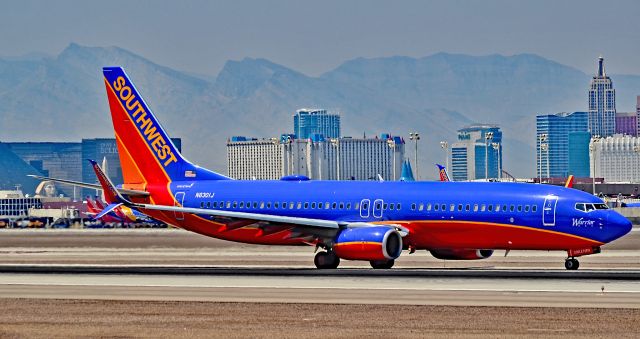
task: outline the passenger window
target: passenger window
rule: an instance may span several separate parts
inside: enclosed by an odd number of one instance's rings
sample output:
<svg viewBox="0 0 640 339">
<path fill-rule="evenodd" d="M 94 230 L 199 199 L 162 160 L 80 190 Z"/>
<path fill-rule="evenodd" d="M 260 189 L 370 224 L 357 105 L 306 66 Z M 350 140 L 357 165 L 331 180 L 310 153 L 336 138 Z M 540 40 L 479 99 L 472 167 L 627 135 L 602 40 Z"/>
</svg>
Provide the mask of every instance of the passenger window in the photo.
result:
<svg viewBox="0 0 640 339">
<path fill-rule="evenodd" d="M 493 204 L 492 206 L 491 204 L 487 206 L 489 212 L 492 212 L 493 210 Z"/>
<path fill-rule="evenodd" d="M 217 202 L 214 201 L 212 204 L 212 206 L 213 208 L 217 208 Z"/>
<path fill-rule="evenodd" d="M 222 208 L 224 208 L 224 202 L 222 201 L 219 202 L 219 207 Z"/>
<path fill-rule="evenodd" d="M 417 206 L 415 205 L 417 204 L 413 203 L 411 205 L 411 211 L 415 211 Z"/>
<path fill-rule="evenodd" d="M 438 211 L 439 210 L 439 206 L 440 205 L 436 204 L 434 206 L 435 211 Z"/>
<path fill-rule="evenodd" d="M 309 208 L 309 203 L 307 202 L 304 203 L 304 208 L 307 209 Z"/>
<path fill-rule="evenodd" d="M 424 207 L 424 203 L 420 203 L 418 207 L 418 209 L 419 211 L 423 211 Z"/>
<path fill-rule="evenodd" d="M 344 203 L 341 202 L 339 205 L 339 209 L 344 209 Z"/>
<path fill-rule="evenodd" d="M 230 208 L 231 206 L 231 202 L 229 201 L 227 201 L 226 208 Z"/>
<path fill-rule="evenodd" d="M 281 208 L 286 209 L 287 205 L 287 202 L 282 202 L 281 207 Z"/>
<path fill-rule="evenodd" d="M 314 209 L 315 209 L 316 205 L 316 203 L 314 202 L 311 203 L 311 208 Z"/>
<path fill-rule="evenodd" d="M 260 202 L 260 209 L 263 209 L 265 207 L 265 203 L 264 202 Z"/>
<path fill-rule="evenodd" d="M 389 205 L 390 209 L 390 210 L 394 210 L 395 209 L 395 205 L 392 203 Z"/>
<path fill-rule="evenodd" d="M 446 205 L 444 204 L 441 205 L 441 210 L 444 211 L 446 210 Z"/>
<path fill-rule="evenodd" d="M 346 208 L 348 210 L 352 209 L 351 208 L 351 203 L 347 203 Z"/>
<path fill-rule="evenodd" d="M 296 207 L 298 208 L 296 209 L 301 209 L 302 205 L 302 203 L 300 202 L 298 202 Z"/>
<path fill-rule="evenodd" d="M 465 209 L 465 211 L 468 211 L 466 212 L 470 211 L 470 204 L 466 204 Z"/>
<path fill-rule="evenodd" d="M 495 209 L 497 213 L 498 212 L 500 211 L 500 206 L 501 205 L 497 204 Z"/>
<path fill-rule="evenodd" d="M 335 203 L 334 201 L 332 204 L 332 209 L 336 209 L 337 205 L 336 201 Z"/>
<path fill-rule="evenodd" d="M 474 206 L 473 211 L 476 212 L 478 211 L 478 204 L 474 204 Z"/>
<path fill-rule="evenodd" d="M 266 204 L 267 209 L 270 209 L 271 207 L 271 202 L 267 202 L 267 206 Z"/>
<path fill-rule="evenodd" d="M 430 202 L 427 206 L 427 211 L 431 211 L 432 206 Z"/>
<path fill-rule="evenodd" d="M 454 211 L 455 209 L 455 205 L 454 204 L 450 204 L 450 211 Z"/>
<path fill-rule="evenodd" d="M 233 207 L 234 209 L 237 208 L 238 205 L 236 201 L 233 202 Z"/>
<path fill-rule="evenodd" d="M 513 212 L 515 211 L 515 205 L 510 205 L 510 211 Z"/>
<path fill-rule="evenodd" d="M 537 205 L 533 205 L 532 208 L 532 212 L 536 212 L 537 210 Z"/>
<path fill-rule="evenodd" d="M 201 202 L 200 207 L 203 208 L 204 208 L 204 202 Z"/>
<path fill-rule="evenodd" d="M 360 204 L 358 203 L 357 202 L 354 206 L 355 211 L 356 210 L 360 210 L 359 209 Z"/>
<path fill-rule="evenodd" d="M 401 210 L 401 204 L 399 203 L 396 204 L 396 209 L 399 210 Z"/>
<path fill-rule="evenodd" d="M 330 208 L 330 204 L 331 203 L 327 202 L 325 204 L 325 209 L 329 209 Z"/>
<path fill-rule="evenodd" d="M 458 211 L 462 211 L 462 204 L 458 204 Z"/>
<path fill-rule="evenodd" d="M 529 212 L 530 208 L 530 206 L 529 205 L 525 205 L 524 210 L 525 212 Z"/>
<path fill-rule="evenodd" d="M 484 204 L 482 204 L 480 210 L 482 212 L 484 212 L 486 209 L 486 205 Z"/>
<path fill-rule="evenodd" d="M 253 203 L 253 208 L 256 209 L 257 209 L 258 205 L 258 203 L 256 202 Z"/>
<path fill-rule="evenodd" d="M 289 205 L 289 209 L 293 209 L 294 207 L 294 202 L 290 202 Z M 321 203 L 318 205 L 321 206 Z"/>
<path fill-rule="evenodd" d="M 388 209 L 388 205 L 389 204 L 385 203 L 383 205 L 383 210 L 387 210 Z"/>
<path fill-rule="evenodd" d="M 505 213 L 507 210 L 507 205 L 502 205 L 502 209 Z"/>
<path fill-rule="evenodd" d="M 522 205 L 518 205 L 517 207 L 517 211 L 520 212 L 522 212 Z"/>
</svg>

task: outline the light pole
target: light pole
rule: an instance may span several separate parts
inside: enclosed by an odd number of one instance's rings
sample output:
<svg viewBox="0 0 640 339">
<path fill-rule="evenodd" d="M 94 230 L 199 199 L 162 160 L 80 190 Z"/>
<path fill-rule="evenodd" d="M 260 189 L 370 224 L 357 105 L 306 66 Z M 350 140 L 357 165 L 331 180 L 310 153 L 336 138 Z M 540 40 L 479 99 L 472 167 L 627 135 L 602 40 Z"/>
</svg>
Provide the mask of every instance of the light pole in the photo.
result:
<svg viewBox="0 0 640 339">
<path fill-rule="evenodd" d="M 538 175 L 539 183 L 542 183 L 541 179 L 542 177 L 542 143 L 546 142 L 547 136 L 548 135 L 544 133 L 538 135 L 538 147 L 537 151 L 538 155 Z"/>
<path fill-rule="evenodd" d="M 488 146 L 491 139 L 492 141 L 493 136 L 493 132 L 486 132 L 485 135 L 485 180 L 488 181 Z"/>
<path fill-rule="evenodd" d="M 331 139 L 331 144 L 336 147 L 336 155 L 337 173 L 337 180 L 340 180 L 340 150 L 339 143 L 340 143 L 338 138 L 334 138 L 336 139 Z"/>
<path fill-rule="evenodd" d="M 396 144 L 394 139 L 392 138 L 390 139 L 388 139 L 387 142 L 388 146 L 392 149 L 393 165 L 393 181 L 397 180 L 396 175 L 396 151 L 395 153 L 396 148 Z"/>
<path fill-rule="evenodd" d="M 500 146 L 500 144 L 493 141 L 492 146 L 497 152 L 497 160 L 498 178 L 500 182 L 501 180 L 501 176 L 502 170 L 501 165 Z"/>
<path fill-rule="evenodd" d="M 546 164 L 547 170 L 547 180 L 549 177 L 549 171 L 548 152 L 548 143 L 541 143 L 540 146 L 541 151 L 540 153 L 542 158 L 542 154 L 543 150 L 547 155 L 546 160 L 547 160 Z M 540 160 L 542 163 L 542 159 Z M 549 181 L 548 179 L 547 181 Z M 542 174 L 541 175 L 542 177 Z"/>
<path fill-rule="evenodd" d="M 445 162 L 444 166 L 447 168 L 449 168 L 448 161 L 449 161 L 448 152 L 448 146 L 449 146 L 447 141 L 441 141 L 440 144 L 441 148 L 445 151 Z"/>
<path fill-rule="evenodd" d="M 411 132 L 410 134 L 409 132 L 410 138 L 410 140 L 414 141 L 415 143 L 414 166 L 415 170 L 415 180 L 417 181 L 419 180 L 418 175 L 418 140 L 420 140 L 420 138 L 419 133 L 415 132 Z"/>
</svg>

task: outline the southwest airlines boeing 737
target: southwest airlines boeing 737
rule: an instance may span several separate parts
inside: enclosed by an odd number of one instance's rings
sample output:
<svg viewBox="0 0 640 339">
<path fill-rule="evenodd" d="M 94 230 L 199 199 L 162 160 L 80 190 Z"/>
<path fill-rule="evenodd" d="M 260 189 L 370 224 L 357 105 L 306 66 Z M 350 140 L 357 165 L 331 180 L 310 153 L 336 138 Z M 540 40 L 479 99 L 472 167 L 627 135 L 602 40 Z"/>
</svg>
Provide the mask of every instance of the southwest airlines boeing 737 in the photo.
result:
<svg viewBox="0 0 640 339">
<path fill-rule="evenodd" d="M 576 257 L 600 252 L 600 247 L 628 233 L 632 224 L 621 215 L 607 207 L 601 199 L 582 191 L 549 185 L 535 184 L 466 182 L 315 181 L 303 176 L 287 176 L 279 180 L 259 181 L 236 180 L 192 164 L 181 155 L 121 67 L 105 67 L 103 73 L 125 184 L 115 187 L 98 165 L 92 160 L 100 185 L 57 180 L 70 184 L 104 190 L 106 200 L 109 204 L 98 216 L 103 215 L 120 206 L 127 206 L 166 223 L 207 236 L 238 242 L 271 245 L 308 245 L 322 250 L 316 253 L 314 262 L 317 268 L 337 268 L 341 259 L 369 261 L 373 268 L 391 268 L 403 251 L 428 250 L 435 258 L 467 260 L 488 258 L 496 250 L 551 250 L 567 252 L 566 269 L 577 269 L 579 264 Z"/>
</svg>

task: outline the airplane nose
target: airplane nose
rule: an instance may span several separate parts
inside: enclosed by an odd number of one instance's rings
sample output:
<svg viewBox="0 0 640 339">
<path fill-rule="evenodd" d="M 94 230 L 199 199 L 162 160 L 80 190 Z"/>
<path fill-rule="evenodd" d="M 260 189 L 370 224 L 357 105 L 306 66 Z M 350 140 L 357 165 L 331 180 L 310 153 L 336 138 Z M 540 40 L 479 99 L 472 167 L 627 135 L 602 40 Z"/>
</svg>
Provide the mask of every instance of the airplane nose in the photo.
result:
<svg viewBox="0 0 640 339">
<path fill-rule="evenodd" d="M 607 217 L 607 221 L 608 227 L 612 231 L 610 235 L 610 241 L 614 240 L 623 236 L 631 231 L 632 227 L 632 223 L 625 217 L 619 213 L 615 211 L 608 211 L 610 212 Z"/>
</svg>

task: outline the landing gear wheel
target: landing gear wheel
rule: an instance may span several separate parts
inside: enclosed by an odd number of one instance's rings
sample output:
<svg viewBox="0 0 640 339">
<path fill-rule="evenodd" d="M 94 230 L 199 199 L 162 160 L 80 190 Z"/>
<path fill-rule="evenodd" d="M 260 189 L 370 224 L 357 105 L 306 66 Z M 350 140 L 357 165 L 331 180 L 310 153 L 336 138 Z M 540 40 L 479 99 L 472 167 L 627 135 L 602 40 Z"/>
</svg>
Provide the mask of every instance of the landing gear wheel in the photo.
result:
<svg viewBox="0 0 640 339">
<path fill-rule="evenodd" d="M 389 259 L 391 260 L 378 260 L 370 261 L 370 264 L 372 268 L 377 269 L 389 269 L 393 267 L 395 262 L 393 259 Z"/>
<path fill-rule="evenodd" d="M 579 267 L 579 262 L 577 259 L 573 258 L 569 258 L 565 260 L 565 268 L 568 270 L 577 270 Z"/>
<path fill-rule="evenodd" d="M 319 269 L 335 269 L 339 266 L 340 262 L 340 258 L 336 256 L 333 252 L 326 252 L 319 252 L 315 255 L 314 262 L 315 266 Z"/>
</svg>

